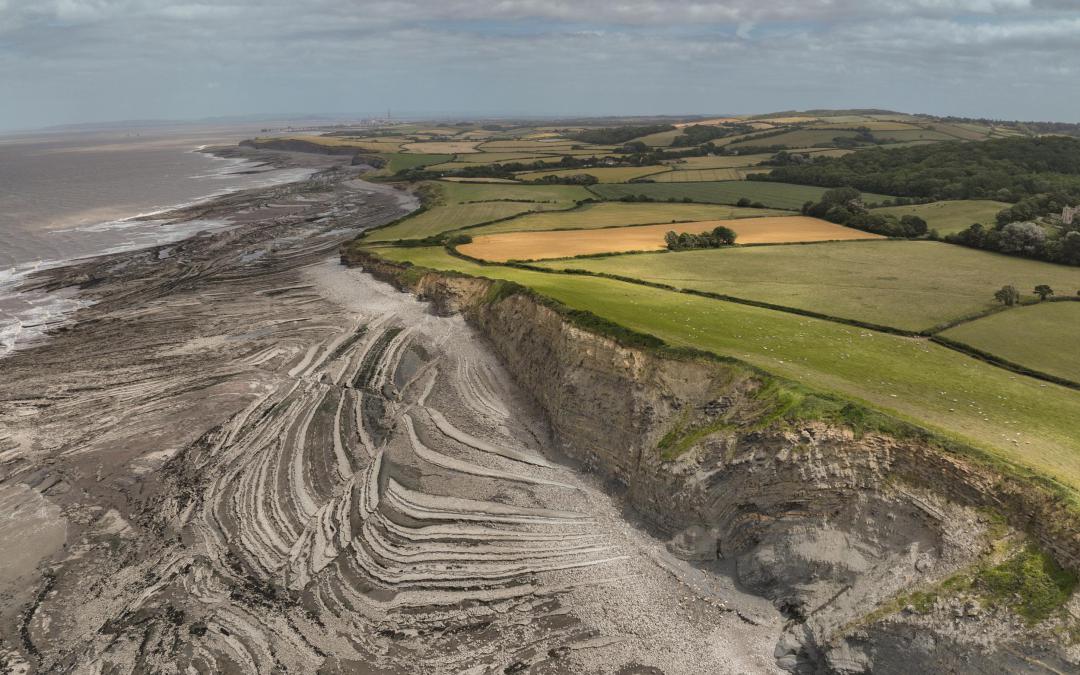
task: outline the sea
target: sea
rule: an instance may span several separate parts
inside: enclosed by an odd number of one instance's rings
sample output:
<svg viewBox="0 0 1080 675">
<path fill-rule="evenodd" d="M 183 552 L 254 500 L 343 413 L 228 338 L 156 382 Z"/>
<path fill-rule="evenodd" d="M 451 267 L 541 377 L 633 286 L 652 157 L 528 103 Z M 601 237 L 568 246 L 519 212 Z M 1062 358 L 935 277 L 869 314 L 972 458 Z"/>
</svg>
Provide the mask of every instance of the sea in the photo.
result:
<svg viewBox="0 0 1080 675">
<path fill-rule="evenodd" d="M 73 312 L 86 304 L 71 288 L 52 293 L 17 291 L 17 287 L 34 271 L 67 264 L 82 258 L 140 248 L 182 239 L 200 231 L 229 227 L 229 222 L 197 220 L 174 224 L 151 216 L 239 190 L 301 180 L 311 174 L 309 169 L 266 170 L 244 160 L 219 158 L 199 151 L 208 146 L 233 144 L 257 134 L 258 128 L 184 126 L 180 127 L 61 131 L 48 133 L 0 135 L 0 358 L 41 340 L 46 331 L 69 320 Z"/>
</svg>

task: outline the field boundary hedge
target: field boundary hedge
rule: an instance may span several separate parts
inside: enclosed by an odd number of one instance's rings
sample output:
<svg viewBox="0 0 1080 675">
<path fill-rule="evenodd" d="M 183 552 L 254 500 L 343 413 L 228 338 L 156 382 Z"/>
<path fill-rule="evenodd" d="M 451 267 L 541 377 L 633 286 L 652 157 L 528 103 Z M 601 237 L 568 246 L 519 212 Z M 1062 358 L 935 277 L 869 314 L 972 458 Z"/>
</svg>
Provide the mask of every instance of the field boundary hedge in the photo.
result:
<svg viewBox="0 0 1080 675">
<path fill-rule="evenodd" d="M 551 274 L 569 274 L 602 278 L 748 306 L 783 312 L 903 337 L 922 338 L 946 348 L 1014 373 L 1080 391 L 1080 383 L 1024 366 L 984 351 L 962 342 L 924 331 L 913 331 L 830 315 L 813 311 L 701 290 L 680 288 L 666 284 L 613 274 L 570 268 L 560 270 L 540 267 L 524 262 L 496 263 L 476 258 L 460 252 L 454 246 L 448 245 L 444 247 L 450 255 L 481 266 L 508 267 Z M 1010 308 L 995 308 L 982 315 L 987 316 Z M 1070 297 L 1057 301 L 1077 301 Z M 578 256 L 582 258 L 597 256 Z"/>
<path fill-rule="evenodd" d="M 406 261 L 400 262 L 380 257 L 377 251 L 361 249 L 356 251 L 344 249 L 343 262 L 364 264 L 364 257 L 399 271 L 396 275 L 404 283 L 410 278 L 414 283 L 427 274 L 486 280 L 492 283 L 505 285 L 494 301 L 520 293 L 555 311 L 569 322 L 585 330 L 611 339 L 624 347 L 645 349 L 666 357 L 684 360 L 697 359 L 739 366 L 766 382 L 774 381 L 823 399 L 845 404 L 841 412 L 842 419 L 858 417 L 861 412 L 870 414 L 869 420 L 880 420 L 881 430 L 872 424 L 863 428 L 899 438 L 919 439 L 943 452 L 965 458 L 1043 491 L 1072 517 L 1080 506 L 1077 491 L 1059 480 L 978 446 L 881 410 L 857 399 L 818 389 L 793 381 L 738 358 L 691 347 L 676 347 L 653 335 L 630 329 L 585 310 L 576 310 L 540 292 L 516 282 L 480 277 L 466 273 L 422 267 Z M 476 260 L 447 248 L 448 252 L 458 258 L 486 266 L 501 266 Z M 1017 526 L 1025 531 L 1029 531 L 1029 527 Z"/>
<path fill-rule="evenodd" d="M 1016 373 L 1076 390 L 1080 391 L 1080 383 L 1071 380 L 1030 368 L 980 349 L 960 341 L 938 335 L 932 335 L 929 339 L 933 342 L 962 353 L 987 363 Z"/>
</svg>

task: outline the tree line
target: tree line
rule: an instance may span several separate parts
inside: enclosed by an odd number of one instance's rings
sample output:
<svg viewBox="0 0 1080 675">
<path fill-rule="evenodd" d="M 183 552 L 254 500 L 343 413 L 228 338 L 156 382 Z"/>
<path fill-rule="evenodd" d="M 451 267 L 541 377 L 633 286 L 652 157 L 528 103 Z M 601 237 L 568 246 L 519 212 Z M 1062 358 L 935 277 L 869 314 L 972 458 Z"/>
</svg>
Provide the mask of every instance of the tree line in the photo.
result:
<svg viewBox="0 0 1080 675">
<path fill-rule="evenodd" d="M 863 191 L 934 200 L 963 199 L 992 199 L 1016 203 L 1027 197 L 1047 193 L 1060 193 L 1080 198 L 1080 139 L 1062 136 L 1047 137 L 998 139 L 979 142 L 945 142 L 901 148 L 870 148 L 840 157 L 818 157 L 807 163 L 777 167 L 769 174 L 753 174 L 750 179 L 793 183 L 826 187 L 853 187 Z"/>
<path fill-rule="evenodd" d="M 910 214 L 899 217 L 875 213 L 868 209 L 863 202 L 861 193 L 856 189 L 849 187 L 827 190 L 817 202 L 809 201 L 804 204 L 801 211 L 804 215 L 823 219 L 838 224 L 890 237 L 905 238 L 918 238 L 928 234 L 928 223 L 920 217 Z"/>
<path fill-rule="evenodd" d="M 693 233 L 669 231 L 665 234 L 665 242 L 668 249 L 674 251 L 700 249 L 717 248 L 734 245 L 738 234 L 733 230 L 724 226 L 719 226 L 711 230 L 703 233 Z"/>
</svg>

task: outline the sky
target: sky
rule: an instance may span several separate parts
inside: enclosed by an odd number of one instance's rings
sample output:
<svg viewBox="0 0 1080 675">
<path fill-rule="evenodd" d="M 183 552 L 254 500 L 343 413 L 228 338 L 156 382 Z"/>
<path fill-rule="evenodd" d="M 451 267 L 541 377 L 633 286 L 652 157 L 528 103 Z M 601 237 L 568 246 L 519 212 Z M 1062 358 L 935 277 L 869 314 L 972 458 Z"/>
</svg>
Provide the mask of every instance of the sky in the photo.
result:
<svg viewBox="0 0 1080 675">
<path fill-rule="evenodd" d="M 391 109 L 401 115 L 520 116 L 741 114 L 816 108 L 881 108 L 909 112 L 1009 119 L 1080 122 L 1080 0 L 738 0 L 683 2 L 667 0 L 221 0 L 0 0 L 0 131 L 62 124 L 144 119 L 183 119 L 256 114 L 362 114 Z"/>
</svg>

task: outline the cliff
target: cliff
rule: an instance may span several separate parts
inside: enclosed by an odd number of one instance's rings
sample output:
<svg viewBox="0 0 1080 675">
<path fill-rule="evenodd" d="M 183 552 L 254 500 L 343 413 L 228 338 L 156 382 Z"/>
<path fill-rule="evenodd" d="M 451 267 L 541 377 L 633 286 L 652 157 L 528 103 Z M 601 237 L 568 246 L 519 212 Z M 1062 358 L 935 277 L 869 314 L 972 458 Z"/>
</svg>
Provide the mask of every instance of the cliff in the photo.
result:
<svg viewBox="0 0 1080 675">
<path fill-rule="evenodd" d="M 462 313 L 490 342 L 508 369 L 546 414 L 561 452 L 606 479 L 645 520 L 669 539 L 669 549 L 707 569 L 726 569 L 745 587 L 773 601 L 790 620 L 775 652 L 780 665 L 795 672 L 910 672 L 914 670 L 1011 670 L 1044 672 L 1034 659 L 1068 669 L 1080 661 L 1077 650 L 1051 635 L 1072 622 L 1065 611 L 1023 623 L 1024 610 L 994 600 L 979 575 L 1000 563 L 1000 555 L 1028 538 L 1065 568 L 1080 570 L 1080 530 L 1073 512 L 1050 486 L 904 424 L 859 423 L 873 416 L 851 405 L 843 408 L 846 417 L 812 414 L 817 399 L 744 364 L 626 344 L 582 326 L 554 303 L 502 282 L 418 270 L 388 263 L 362 252 L 348 251 L 343 260 L 432 302 L 441 311 Z"/>
</svg>

